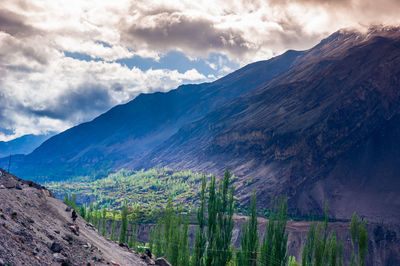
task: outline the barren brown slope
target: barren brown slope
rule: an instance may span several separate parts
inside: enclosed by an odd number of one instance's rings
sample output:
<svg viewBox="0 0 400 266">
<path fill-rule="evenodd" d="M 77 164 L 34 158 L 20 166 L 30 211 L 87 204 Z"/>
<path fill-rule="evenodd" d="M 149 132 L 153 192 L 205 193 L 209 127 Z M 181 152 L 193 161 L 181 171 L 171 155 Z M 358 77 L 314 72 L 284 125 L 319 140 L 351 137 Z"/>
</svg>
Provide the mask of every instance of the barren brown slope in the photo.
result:
<svg viewBox="0 0 400 266">
<path fill-rule="evenodd" d="M 367 34 L 352 32 L 338 32 L 305 54 L 302 62 L 296 62 L 294 67 L 267 84 L 222 106 L 201 119 L 186 126 L 143 159 L 136 167 L 169 166 L 173 168 L 193 169 L 221 174 L 226 165 L 231 166 L 233 172 L 240 177 L 237 189 L 239 198 L 245 203 L 255 186 L 259 192 L 259 202 L 268 206 L 271 196 L 278 194 L 288 194 L 291 211 L 300 215 L 321 214 L 325 200 L 330 201 L 331 217 L 346 219 L 355 211 L 372 221 L 400 222 L 400 148 L 400 28 L 371 29 Z"/>
<path fill-rule="evenodd" d="M 67 206 L 62 202 L 54 198 L 49 191 L 37 184 L 19 179 L 1 169 L 0 171 L 0 263 L 11 265 L 59 265 L 64 262 L 64 265 L 105 265 L 147 265 L 137 254 L 106 239 L 90 226 L 79 216 L 75 224 L 72 223 L 71 212 L 64 211 Z M 79 235 L 74 234 L 70 227 L 72 225 L 79 225 Z"/>
</svg>

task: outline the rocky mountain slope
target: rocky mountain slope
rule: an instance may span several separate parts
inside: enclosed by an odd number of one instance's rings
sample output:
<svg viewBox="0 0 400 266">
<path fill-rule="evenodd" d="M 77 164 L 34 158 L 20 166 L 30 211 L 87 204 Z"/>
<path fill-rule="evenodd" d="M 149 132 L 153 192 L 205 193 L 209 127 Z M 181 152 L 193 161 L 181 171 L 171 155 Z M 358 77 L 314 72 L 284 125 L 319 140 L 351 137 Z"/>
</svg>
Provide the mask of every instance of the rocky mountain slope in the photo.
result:
<svg viewBox="0 0 400 266">
<path fill-rule="evenodd" d="M 185 85 L 166 93 L 142 94 L 126 104 L 117 106 L 90 122 L 76 126 L 49 139 L 33 152 L 27 156 L 15 158 L 12 169 L 14 173 L 22 177 L 39 181 L 58 178 L 68 178 L 72 176 L 89 174 L 111 168 L 117 168 L 128 162 L 138 159 L 177 132 L 179 128 L 188 123 L 200 118 L 210 111 L 230 100 L 259 86 L 274 77 L 288 70 L 293 62 L 302 52 L 290 51 L 278 57 L 248 65 L 214 82 L 195 85 Z M 3 160 L 2 165 L 6 166 L 7 160 Z"/>
<path fill-rule="evenodd" d="M 289 70 L 262 86 L 229 102 L 198 120 L 183 127 L 174 135 L 140 161 L 132 163 L 133 168 L 164 166 L 180 169 L 191 169 L 221 173 L 227 164 L 241 180 L 237 185 L 238 197 L 245 202 L 255 187 L 259 192 L 259 201 L 267 205 L 270 197 L 277 194 L 287 194 L 292 212 L 303 215 L 310 213 L 322 213 L 324 201 L 329 200 L 332 217 L 346 219 L 355 211 L 371 220 L 395 222 L 400 220 L 400 154 L 399 150 L 400 124 L 400 28 L 376 28 L 365 34 L 352 31 L 339 31 L 296 59 Z"/>
<path fill-rule="evenodd" d="M 125 247 L 121 247 L 115 243 L 105 239 L 89 224 L 79 216 L 74 223 L 71 218 L 71 211 L 66 211 L 67 206 L 59 200 L 55 199 L 50 191 L 39 185 L 30 181 L 22 180 L 0 169 L 0 265 L 130 265 L 154 265 L 153 261 L 144 255 L 140 255 Z"/>
</svg>

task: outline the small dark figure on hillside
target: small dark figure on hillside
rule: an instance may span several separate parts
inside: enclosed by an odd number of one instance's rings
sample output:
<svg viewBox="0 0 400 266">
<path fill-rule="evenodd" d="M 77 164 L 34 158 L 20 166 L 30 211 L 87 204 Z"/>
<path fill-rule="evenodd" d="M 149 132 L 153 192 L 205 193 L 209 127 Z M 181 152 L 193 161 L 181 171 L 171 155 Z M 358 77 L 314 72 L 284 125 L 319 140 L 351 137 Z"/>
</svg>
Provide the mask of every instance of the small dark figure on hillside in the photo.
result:
<svg viewBox="0 0 400 266">
<path fill-rule="evenodd" d="M 73 210 L 72 214 L 71 218 L 72 216 L 73 222 L 75 222 L 78 216 L 77 215 L 76 211 L 74 210 Z"/>
<path fill-rule="evenodd" d="M 145 253 L 149 258 L 152 258 L 152 254 L 150 249 L 148 248 L 146 248 Z"/>
</svg>

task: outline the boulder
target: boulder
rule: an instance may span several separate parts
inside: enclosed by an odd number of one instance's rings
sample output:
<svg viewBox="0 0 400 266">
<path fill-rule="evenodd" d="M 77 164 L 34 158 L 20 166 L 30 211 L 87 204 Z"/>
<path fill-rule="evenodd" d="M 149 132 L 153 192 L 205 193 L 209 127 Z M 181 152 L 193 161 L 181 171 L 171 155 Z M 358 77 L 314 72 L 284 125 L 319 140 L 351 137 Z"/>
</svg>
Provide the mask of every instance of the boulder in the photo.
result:
<svg viewBox="0 0 400 266">
<path fill-rule="evenodd" d="M 71 225 L 69 225 L 69 229 L 76 235 L 79 236 L 79 226 L 75 224 Z"/>
<path fill-rule="evenodd" d="M 22 190 L 22 188 L 21 184 L 17 183 L 16 182 L 15 188 L 18 190 Z"/>
<path fill-rule="evenodd" d="M 50 248 L 50 250 L 54 253 L 60 253 L 63 248 L 61 244 L 55 241 L 56 242 L 53 242 Z"/>
<path fill-rule="evenodd" d="M 164 258 L 158 258 L 155 260 L 155 264 L 161 266 L 173 266 Z"/>
<path fill-rule="evenodd" d="M 65 210 L 66 212 L 70 212 L 71 211 L 71 207 L 67 206 Z"/>
<path fill-rule="evenodd" d="M 55 262 L 62 263 L 66 263 L 67 261 L 65 257 L 58 253 L 54 253 L 56 254 L 53 254 L 53 259 Z"/>
</svg>

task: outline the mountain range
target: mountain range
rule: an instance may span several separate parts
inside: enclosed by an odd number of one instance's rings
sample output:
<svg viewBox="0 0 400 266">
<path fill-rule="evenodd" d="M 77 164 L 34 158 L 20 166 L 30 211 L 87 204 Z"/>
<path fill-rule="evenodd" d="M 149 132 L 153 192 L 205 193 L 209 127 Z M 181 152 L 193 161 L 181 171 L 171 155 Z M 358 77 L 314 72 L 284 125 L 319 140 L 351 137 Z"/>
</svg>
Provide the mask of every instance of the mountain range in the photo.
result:
<svg viewBox="0 0 400 266">
<path fill-rule="evenodd" d="M 5 157 L 10 155 L 21 154 L 28 154 L 38 147 L 46 140 L 52 136 L 54 135 L 54 133 L 50 133 L 50 134 L 39 135 L 35 135 L 31 134 L 22 136 L 18 138 L 8 141 L 0 141 L 0 158 Z"/>
<path fill-rule="evenodd" d="M 236 185 L 238 199 L 245 203 L 256 187 L 260 203 L 267 206 L 272 196 L 287 194 L 291 211 L 300 215 L 323 213 L 324 201 L 329 200 L 331 216 L 340 219 L 349 218 L 354 210 L 369 220 L 395 222 L 400 220 L 400 141 L 400 45 L 400 29 L 393 27 L 375 27 L 364 33 L 354 30 L 340 30 L 307 51 L 290 51 L 271 59 L 250 64 L 214 82 L 195 85 L 185 85 L 166 93 L 142 94 L 126 104 L 117 106 L 91 121 L 79 125 L 50 138 L 27 156 L 17 156 L 13 161 L 12 172 L 22 177 L 41 182 L 66 179 L 74 176 L 99 174 L 121 168 L 136 169 L 167 166 L 178 169 L 190 169 L 220 175 L 227 165 L 238 178 Z"/>
</svg>

